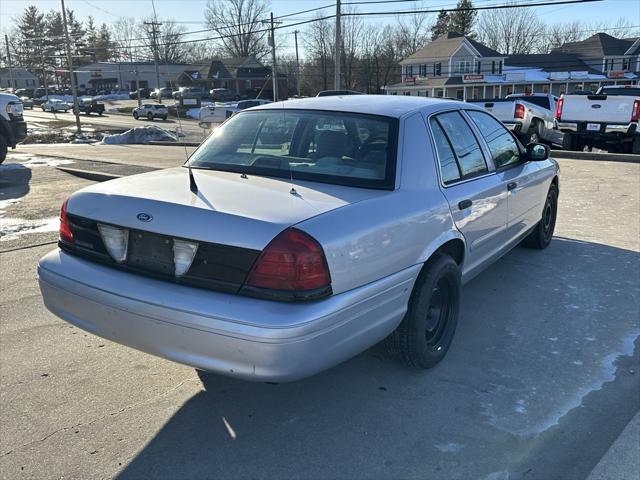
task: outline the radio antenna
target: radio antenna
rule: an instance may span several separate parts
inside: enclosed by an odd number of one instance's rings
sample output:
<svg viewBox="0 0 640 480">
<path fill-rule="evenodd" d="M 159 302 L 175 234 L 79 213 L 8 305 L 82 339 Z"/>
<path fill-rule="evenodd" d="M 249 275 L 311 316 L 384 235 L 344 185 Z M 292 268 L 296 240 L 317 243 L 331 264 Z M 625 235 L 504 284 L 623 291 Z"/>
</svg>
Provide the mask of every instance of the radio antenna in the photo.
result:
<svg viewBox="0 0 640 480">
<path fill-rule="evenodd" d="M 190 162 L 190 157 L 188 153 L 186 144 L 183 142 L 185 156 L 188 169 L 189 180 L 190 190 L 193 194 L 198 194 L 198 188 L 193 173 Z M 182 134 L 184 134 L 179 113 L 180 103 L 178 103 L 176 107 L 176 114 L 178 121 L 179 125 L 179 129 Z"/>
</svg>

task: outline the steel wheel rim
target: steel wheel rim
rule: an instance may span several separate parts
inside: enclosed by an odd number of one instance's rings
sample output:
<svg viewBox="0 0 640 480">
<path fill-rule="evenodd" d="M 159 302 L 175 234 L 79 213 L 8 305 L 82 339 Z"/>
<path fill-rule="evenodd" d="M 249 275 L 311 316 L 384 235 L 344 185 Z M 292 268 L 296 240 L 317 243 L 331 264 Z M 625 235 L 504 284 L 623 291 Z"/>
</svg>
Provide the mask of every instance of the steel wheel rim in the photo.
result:
<svg viewBox="0 0 640 480">
<path fill-rule="evenodd" d="M 543 229 L 545 240 L 548 240 L 551 235 L 552 228 L 554 221 L 553 204 L 553 200 L 550 194 L 547 198 L 547 200 L 543 214 Z"/>
<path fill-rule="evenodd" d="M 439 351 L 442 347 L 441 342 L 444 337 L 452 315 L 453 314 L 452 301 L 453 294 L 450 282 L 445 278 L 440 278 L 431 293 L 429 301 L 429 305 L 425 321 L 425 335 L 428 348 Z"/>
</svg>

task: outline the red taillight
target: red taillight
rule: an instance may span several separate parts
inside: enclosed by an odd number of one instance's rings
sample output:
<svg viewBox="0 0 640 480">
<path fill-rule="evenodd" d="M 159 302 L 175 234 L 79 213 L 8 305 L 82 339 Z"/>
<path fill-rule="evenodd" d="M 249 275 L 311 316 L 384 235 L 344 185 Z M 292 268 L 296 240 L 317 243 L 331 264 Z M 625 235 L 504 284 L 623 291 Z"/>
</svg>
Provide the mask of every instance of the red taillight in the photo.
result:
<svg viewBox="0 0 640 480">
<path fill-rule="evenodd" d="M 631 121 L 634 122 L 640 121 L 640 100 L 635 100 L 633 106 L 632 110 Z"/>
<path fill-rule="evenodd" d="M 59 232 L 60 240 L 66 243 L 72 244 L 74 241 L 73 234 L 70 227 L 67 216 L 67 208 L 68 198 L 62 205 L 60 213 L 60 225 Z"/>
<path fill-rule="evenodd" d="M 315 290 L 329 286 L 331 281 L 324 253 L 317 241 L 307 234 L 297 229 L 289 228 L 280 234 L 268 244 L 256 262 L 246 281 L 247 286 L 274 290 L 295 291 Z"/>
<path fill-rule="evenodd" d="M 521 104 L 516 104 L 515 111 L 515 118 L 519 118 L 520 119 L 524 118 L 525 114 L 525 106 Z"/>
<path fill-rule="evenodd" d="M 560 120 L 561 119 L 563 104 L 564 99 L 562 98 L 560 98 L 557 102 L 554 117 L 556 120 Z"/>
</svg>

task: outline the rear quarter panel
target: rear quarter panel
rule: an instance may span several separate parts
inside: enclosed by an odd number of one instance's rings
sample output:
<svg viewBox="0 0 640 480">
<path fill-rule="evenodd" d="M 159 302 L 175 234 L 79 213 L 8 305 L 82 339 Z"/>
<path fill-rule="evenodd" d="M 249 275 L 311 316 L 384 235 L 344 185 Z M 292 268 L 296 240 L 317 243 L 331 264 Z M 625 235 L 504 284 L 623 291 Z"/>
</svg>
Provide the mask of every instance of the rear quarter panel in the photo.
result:
<svg viewBox="0 0 640 480">
<path fill-rule="evenodd" d="M 401 119 L 398 145 L 396 189 L 384 195 L 340 208 L 307 220 L 298 225 L 317 239 L 323 246 L 331 274 L 333 291 L 337 294 L 363 285 L 425 262 L 438 247 L 448 240 L 462 237 L 454 227 L 447 202 L 439 188 L 433 152 L 424 122 L 419 113 Z"/>
</svg>

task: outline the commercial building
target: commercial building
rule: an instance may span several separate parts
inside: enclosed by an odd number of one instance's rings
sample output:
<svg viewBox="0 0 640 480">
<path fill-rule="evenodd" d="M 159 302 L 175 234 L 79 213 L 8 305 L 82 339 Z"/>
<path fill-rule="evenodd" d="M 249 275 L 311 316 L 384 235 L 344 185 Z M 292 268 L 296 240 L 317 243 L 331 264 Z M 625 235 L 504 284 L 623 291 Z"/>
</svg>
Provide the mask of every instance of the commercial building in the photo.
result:
<svg viewBox="0 0 640 480">
<path fill-rule="evenodd" d="M 636 83 L 640 69 L 640 38 L 618 39 L 604 33 L 598 33 L 580 42 L 567 43 L 547 54 L 517 55 L 503 55 L 470 38 L 455 32 L 449 32 L 429 43 L 412 55 L 400 62 L 402 69 L 402 81 L 386 88 L 387 94 L 457 98 L 461 100 L 485 98 L 502 98 L 511 93 L 552 93 L 556 95 L 577 90 L 594 91 L 602 85 L 629 84 Z"/>
</svg>

